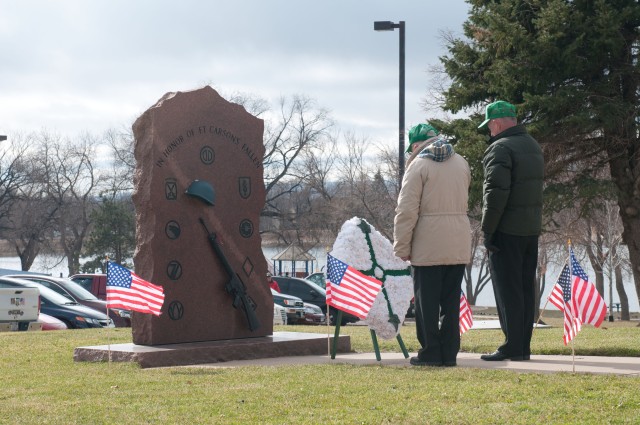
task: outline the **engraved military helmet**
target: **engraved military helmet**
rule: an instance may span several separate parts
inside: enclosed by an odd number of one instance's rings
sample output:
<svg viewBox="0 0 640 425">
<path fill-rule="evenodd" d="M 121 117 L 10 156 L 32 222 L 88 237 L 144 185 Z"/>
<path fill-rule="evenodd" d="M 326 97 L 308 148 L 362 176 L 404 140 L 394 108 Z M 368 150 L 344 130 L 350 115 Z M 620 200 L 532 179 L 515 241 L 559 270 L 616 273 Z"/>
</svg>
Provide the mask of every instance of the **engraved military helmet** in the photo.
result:
<svg viewBox="0 0 640 425">
<path fill-rule="evenodd" d="M 215 194 L 214 190 L 212 186 L 209 182 L 203 180 L 199 180 L 195 179 L 189 186 L 185 192 L 188 195 L 199 199 L 209 205 L 214 205 L 215 198 Z"/>
</svg>

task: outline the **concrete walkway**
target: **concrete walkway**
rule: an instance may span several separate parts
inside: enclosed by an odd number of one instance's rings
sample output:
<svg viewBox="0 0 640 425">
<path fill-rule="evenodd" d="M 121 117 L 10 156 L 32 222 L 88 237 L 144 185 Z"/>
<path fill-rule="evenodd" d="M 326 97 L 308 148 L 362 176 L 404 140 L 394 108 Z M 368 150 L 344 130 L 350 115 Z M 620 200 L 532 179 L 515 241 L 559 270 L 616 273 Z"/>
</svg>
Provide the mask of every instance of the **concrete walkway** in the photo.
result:
<svg viewBox="0 0 640 425">
<path fill-rule="evenodd" d="M 459 353 L 457 361 L 458 367 L 467 368 L 476 368 L 535 373 L 555 373 L 560 372 L 573 373 L 575 364 L 575 373 L 582 373 L 624 375 L 640 377 L 640 357 L 616 357 L 576 356 L 574 362 L 572 356 L 550 355 L 532 355 L 530 361 L 503 361 L 499 362 L 483 361 L 478 353 Z M 409 364 L 409 359 L 405 359 L 402 353 L 381 353 L 381 361 L 376 360 L 375 353 L 355 353 L 339 354 L 332 360 L 328 355 L 316 356 L 296 356 L 271 358 L 196 365 L 183 367 L 204 367 L 219 368 L 257 366 L 263 366 L 284 367 L 294 365 L 336 364 L 375 365 L 399 367 L 414 367 Z M 415 352 L 410 355 L 415 356 Z"/>
</svg>

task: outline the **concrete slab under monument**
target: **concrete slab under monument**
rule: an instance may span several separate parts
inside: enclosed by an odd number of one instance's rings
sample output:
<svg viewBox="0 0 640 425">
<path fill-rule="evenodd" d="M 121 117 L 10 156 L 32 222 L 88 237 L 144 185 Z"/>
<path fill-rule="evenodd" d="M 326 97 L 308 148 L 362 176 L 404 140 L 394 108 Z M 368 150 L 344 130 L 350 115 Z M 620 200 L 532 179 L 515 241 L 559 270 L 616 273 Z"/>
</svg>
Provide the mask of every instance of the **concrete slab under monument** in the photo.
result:
<svg viewBox="0 0 640 425">
<path fill-rule="evenodd" d="M 130 343 L 109 345 L 78 347 L 74 349 L 74 361 L 103 362 L 109 361 L 109 355 L 112 361 L 121 362 L 136 362 L 143 368 L 194 365 L 200 364 L 290 356 L 322 355 L 328 352 L 327 334 L 292 332 L 274 332 L 273 335 L 251 338 L 196 342 L 147 346 Z M 341 334 L 338 338 L 337 353 L 346 353 L 351 352 L 350 336 Z M 329 342 L 333 344 L 333 335 Z"/>
</svg>

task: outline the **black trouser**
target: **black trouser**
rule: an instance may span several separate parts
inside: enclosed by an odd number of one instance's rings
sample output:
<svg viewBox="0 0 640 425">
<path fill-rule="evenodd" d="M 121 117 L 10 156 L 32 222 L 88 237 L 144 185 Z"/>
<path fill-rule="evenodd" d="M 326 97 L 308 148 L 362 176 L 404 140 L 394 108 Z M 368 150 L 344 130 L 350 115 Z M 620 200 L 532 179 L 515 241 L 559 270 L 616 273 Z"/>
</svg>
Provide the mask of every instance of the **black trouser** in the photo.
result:
<svg viewBox="0 0 640 425">
<path fill-rule="evenodd" d="M 533 326 L 535 299 L 535 282 L 538 253 L 538 236 L 517 236 L 496 232 L 492 243 L 500 250 L 489 254 L 491 275 L 495 298 L 501 327 L 505 336 L 505 342 L 497 349 L 502 353 L 511 356 L 530 355 L 530 344 Z"/>
<path fill-rule="evenodd" d="M 418 357 L 420 361 L 454 363 L 460 347 L 459 320 L 459 313 L 461 286 L 465 265 L 417 266 L 413 267 L 414 292 L 415 298 L 417 338 L 422 347 L 418 352 Z M 440 326 L 439 319 L 443 319 Z"/>
</svg>

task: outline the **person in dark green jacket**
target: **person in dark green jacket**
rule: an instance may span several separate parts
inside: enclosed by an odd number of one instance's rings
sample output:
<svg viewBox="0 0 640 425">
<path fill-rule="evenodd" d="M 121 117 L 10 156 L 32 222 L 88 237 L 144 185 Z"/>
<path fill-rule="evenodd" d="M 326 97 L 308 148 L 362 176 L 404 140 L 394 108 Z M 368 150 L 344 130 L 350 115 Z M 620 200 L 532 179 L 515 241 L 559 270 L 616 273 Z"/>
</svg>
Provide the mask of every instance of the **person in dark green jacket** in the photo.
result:
<svg viewBox="0 0 640 425">
<path fill-rule="evenodd" d="M 497 101 L 486 106 L 485 120 L 479 127 L 489 126 L 491 137 L 483 158 L 484 175 L 483 194 L 483 211 L 481 227 L 484 234 L 484 245 L 488 251 L 492 281 L 500 323 L 506 340 L 494 353 L 480 356 L 484 361 L 530 360 L 530 344 L 533 326 L 535 299 L 535 281 L 538 253 L 538 238 L 541 232 L 544 162 L 542 151 L 537 141 L 529 135 L 523 125 L 518 125 L 515 106 L 505 101 Z"/>
</svg>

